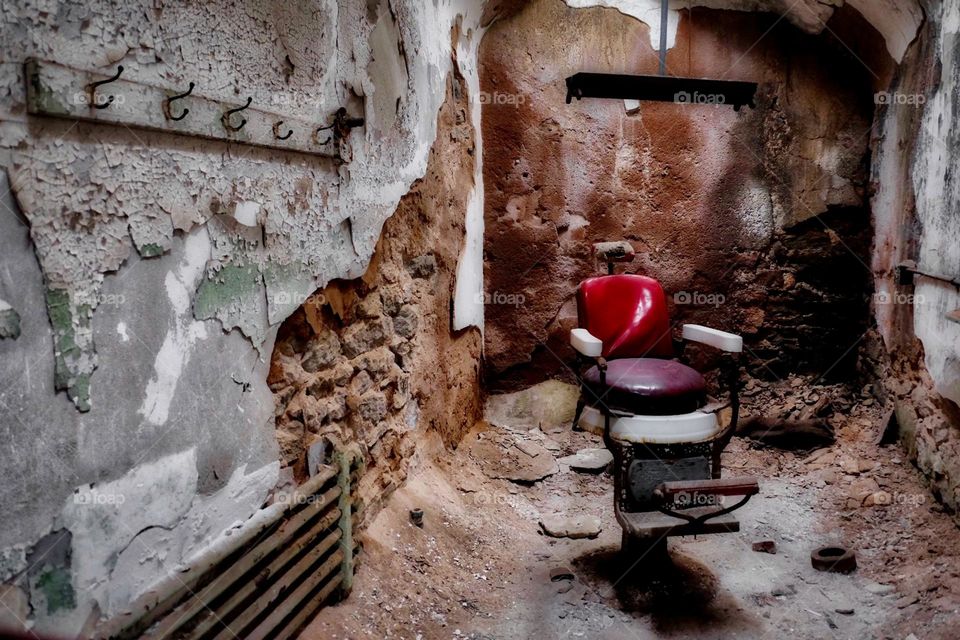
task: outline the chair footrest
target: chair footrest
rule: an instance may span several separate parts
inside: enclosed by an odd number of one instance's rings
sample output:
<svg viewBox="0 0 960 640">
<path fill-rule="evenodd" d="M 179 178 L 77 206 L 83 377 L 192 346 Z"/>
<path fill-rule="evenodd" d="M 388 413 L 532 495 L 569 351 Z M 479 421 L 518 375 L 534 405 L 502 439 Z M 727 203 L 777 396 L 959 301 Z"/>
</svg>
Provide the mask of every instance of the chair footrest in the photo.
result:
<svg viewBox="0 0 960 640">
<path fill-rule="evenodd" d="M 656 491 L 665 498 L 674 498 L 678 496 L 695 496 L 699 494 L 717 496 L 751 496 L 760 492 L 757 480 L 753 478 L 722 478 L 718 479 L 688 480 L 663 482 Z"/>
<path fill-rule="evenodd" d="M 667 536 L 699 535 L 717 533 L 730 533 L 740 531 L 739 520 L 733 515 L 729 513 L 712 518 L 701 524 L 695 525 L 685 520 L 668 515 L 658 511 L 636 512 L 623 512 L 618 509 L 616 513 L 617 519 L 626 534 L 632 537 L 639 538 L 657 538 Z M 703 516 L 709 513 L 719 511 L 720 507 L 711 506 L 709 507 L 697 507 L 684 510 L 685 514 L 695 517 Z"/>
</svg>

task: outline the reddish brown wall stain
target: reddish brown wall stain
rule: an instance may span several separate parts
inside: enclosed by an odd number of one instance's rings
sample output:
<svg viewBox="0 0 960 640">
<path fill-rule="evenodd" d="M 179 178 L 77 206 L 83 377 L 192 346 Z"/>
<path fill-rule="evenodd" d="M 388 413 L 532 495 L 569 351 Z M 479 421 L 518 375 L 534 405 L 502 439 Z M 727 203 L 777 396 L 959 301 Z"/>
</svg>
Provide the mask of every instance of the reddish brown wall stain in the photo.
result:
<svg viewBox="0 0 960 640">
<path fill-rule="evenodd" d="M 268 381 L 275 394 L 277 429 L 283 464 L 300 481 L 307 475 L 307 455 L 311 447 L 330 449 L 327 443 L 358 443 L 365 455 L 367 467 L 360 484 L 360 497 L 368 506 L 363 519 L 369 519 L 406 477 L 407 467 L 418 443 L 426 442 L 428 430 L 438 433 L 446 445 L 454 446 L 481 415 L 480 376 L 481 333 L 475 327 L 457 333 L 450 330 L 454 276 L 463 242 L 466 199 L 473 185 L 474 138 L 462 78 L 453 79 L 438 119 L 438 135 L 431 151 L 426 175 L 402 198 L 395 214 L 386 221 L 367 272 L 355 281 L 336 280 L 314 294 L 279 330 Z"/>
<path fill-rule="evenodd" d="M 729 107 L 643 103 L 638 111 L 627 114 L 622 101 L 587 99 L 566 105 L 564 78 L 579 71 L 657 73 L 647 26 L 610 8 L 571 9 L 558 0 L 535 0 L 515 15 L 494 24 L 480 49 L 485 195 L 486 364 L 492 387 L 513 387 L 565 372 L 570 356 L 566 335 L 576 321 L 573 296 L 578 281 L 599 272 L 589 250 L 595 241 L 628 239 L 639 254 L 629 270 L 659 278 L 670 296 L 685 293 L 702 304 L 673 304 L 673 320 L 698 321 L 745 333 L 774 373 L 796 366 L 815 368 L 823 363 L 805 351 L 819 347 L 808 340 L 824 326 L 844 325 L 826 339 L 832 346 L 854 341 L 867 319 L 869 213 L 864 201 L 872 108 L 871 75 L 831 36 L 809 36 L 771 15 L 697 9 L 682 14 L 676 45 L 667 56 L 670 74 L 759 81 L 757 108 L 736 113 Z M 806 242 L 783 231 L 829 211 L 830 215 L 799 226 L 838 246 L 827 218 L 841 221 L 850 251 L 829 251 L 849 272 L 855 294 L 849 322 L 805 320 L 804 330 L 790 334 L 790 318 L 779 317 L 772 327 L 766 312 L 771 289 L 782 290 L 808 304 L 828 303 L 822 314 L 835 312 L 837 299 L 848 294 L 851 284 L 812 293 L 803 280 L 810 266 L 783 259 L 782 245 Z"/>
</svg>

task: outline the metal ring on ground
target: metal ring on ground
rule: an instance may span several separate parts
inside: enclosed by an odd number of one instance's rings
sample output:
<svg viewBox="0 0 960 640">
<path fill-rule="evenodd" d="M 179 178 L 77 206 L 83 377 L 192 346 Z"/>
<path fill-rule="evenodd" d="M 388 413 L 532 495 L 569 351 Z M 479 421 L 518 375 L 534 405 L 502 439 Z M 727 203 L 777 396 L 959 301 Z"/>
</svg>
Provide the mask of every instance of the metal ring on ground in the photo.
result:
<svg viewBox="0 0 960 640">
<path fill-rule="evenodd" d="M 816 550 L 811 553 L 811 561 L 813 568 L 822 571 L 841 573 L 849 573 L 853 571 L 857 568 L 856 556 L 854 552 L 838 546 L 825 546 Z"/>
</svg>

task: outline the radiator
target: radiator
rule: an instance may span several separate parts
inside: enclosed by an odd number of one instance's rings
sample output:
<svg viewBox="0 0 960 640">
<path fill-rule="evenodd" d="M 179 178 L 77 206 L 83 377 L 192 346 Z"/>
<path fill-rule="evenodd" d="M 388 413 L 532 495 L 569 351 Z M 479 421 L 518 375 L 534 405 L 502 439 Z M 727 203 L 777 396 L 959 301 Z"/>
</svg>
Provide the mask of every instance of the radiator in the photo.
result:
<svg viewBox="0 0 960 640">
<path fill-rule="evenodd" d="M 100 624 L 93 636 L 98 640 L 141 638 L 153 640 L 174 639 L 223 640 L 294 637 L 326 602 L 345 597 L 352 587 L 353 569 L 359 549 L 352 534 L 357 517 L 353 489 L 361 471 L 362 458 L 353 450 L 335 452 L 333 461 L 297 489 L 291 499 L 279 502 L 258 512 L 240 528 L 136 600 L 127 611 Z"/>
</svg>

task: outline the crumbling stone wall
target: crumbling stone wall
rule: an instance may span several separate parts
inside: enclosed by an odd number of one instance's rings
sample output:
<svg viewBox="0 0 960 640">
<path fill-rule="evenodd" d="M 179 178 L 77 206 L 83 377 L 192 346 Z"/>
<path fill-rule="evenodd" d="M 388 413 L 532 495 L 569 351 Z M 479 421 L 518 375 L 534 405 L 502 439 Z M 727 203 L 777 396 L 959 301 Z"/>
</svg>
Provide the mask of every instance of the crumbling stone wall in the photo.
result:
<svg viewBox="0 0 960 640">
<path fill-rule="evenodd" d="M 896 266 L 904 260 L 914 260 L 921 270 L 954 278 L 960 277 L 960 222 L 960 183 L 953 168 L 960 146 L 960 101 L 956 95 L 960 76 L 960 4 L 955 0 L 923 3 L 927 19 L 917 40 L 911 45 L 887 92 L 901 99 L 878 107 L 872 180 L 877 188 L 872 200 L 876 233 L 872 263 L 877 293 L 873 305 L 877 326 L 863 360 L 864 367 L 883 383 L 876 388 L 893 411 L 892 421 L 912 459 L 929 480 L 934 494 L 955 513 L 960 512 L 960 326 L 946 317 L 947 312 L 960 308 L 960 293 L 954 285 L 917 275 L 912 286 L 896 282 Z"/>
<path fill-rule="evenodd" d="M 867 176 L 874 79 L 829 31 L 813 36 L 774 15 L 698 9 L 682 11 L 666 64 L 671 74 L 759 81 L 756 110 L 723 107 L 589 99 L 565 104 L 565 77 L 580 70 L 656 74 L 657 62 L 647 25 L 617 10 L 605 8 L 573 9 L 559 0 L 536 0 L 512 17 L 494 25 L 480 46 L 484 138 L 486 338 L 484 343 L 490 383 L 509 388 L 566 373 L 571 357 L 567 335 L 576 322 L 574 291 L 580 280 L 604 270 L 592 260 L 590 246 L 595 241 L 625 239 L 633 243 L 639 258 L 626 269 L 658 278 L 670 296 L 673 322 L 697 321 L 745 334 L 752 368 L 766 377 L 792 371 L 825 372 L 838 354 L 852 348 L 867 326 L 869 297 Z M 831 30 L 846 40 L 852 34 L 883 47 L 883 39 L 851 8 L 832 17 Z"/>
<path fill-rule="evenodd" d="M 402 199 L 395 214 L 386 223 L 368 269 L 359 279 L 334 281 L 310 297 L 282 326 L 274 350 L 268 382 L 275 394 L 277 429 L 282 467 L 299 482 L 308 476 L 335 444 L 359 442 L 368 462 L 359 492 L 366 520 L 405 478 L 418 441 L 423 443 L 428 431 L 436 431 L 447 446 L 454 446 L 481 414 L 479 372 L 481 340 L 478 328 L 454 331 L 452 315 L 454 276 L 464 240 L 467 197 L 473 184 L 475 143 L 469 118 L 470 108 L 462 77 L 456 76 L 449 83 L 426 173 Z"/>
</svg>

